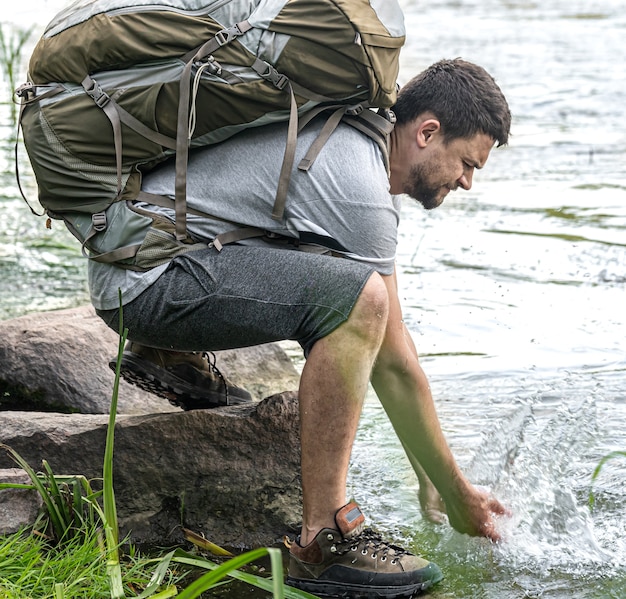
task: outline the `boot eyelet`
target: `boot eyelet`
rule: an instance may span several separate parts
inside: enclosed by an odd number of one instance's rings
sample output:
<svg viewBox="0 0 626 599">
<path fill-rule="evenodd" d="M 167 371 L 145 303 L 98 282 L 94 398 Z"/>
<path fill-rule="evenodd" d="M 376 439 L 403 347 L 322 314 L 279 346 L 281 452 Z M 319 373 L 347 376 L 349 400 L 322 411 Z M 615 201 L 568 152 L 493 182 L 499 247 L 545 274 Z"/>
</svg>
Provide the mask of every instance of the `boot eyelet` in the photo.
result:
<svg viewBox="0 0 626 599">
<path fill-rule="evenodd" d="M 396 559 L 392 559 L 391 562 L 392 566 L 393 565 L 397 564 L 397 560 Z"/>
<path fill-rule="evenodd" d="M 388 557 L 384 556 L 382 557 L 381 558 L 381 562 L 384 562 L 388 559 L 386 558 Z"/>
<path fill-rule="evenodd" d="M 332 545 L 330 549 L 330 552 L 334 553 L 337 552 L 337 549 L 335 545 Z"/>
<path fill-rule="evenodd" d="M 371 556 L 372 559 L 376 559 L 377 555 L 376 553 L 373 553 Z"/>
<path fill-rule="evenodd" d="M 328 535 L 327 533 L 327 540 L 332 541 L 334 539 L 333 535 L 329 533 Z"/>
<path fill-rule="evenodd" d="M 368 553 L 366 549 L 364 549 L 360 552 L 364 555 L 368 555 L 366 554 Z"/>
</svg>

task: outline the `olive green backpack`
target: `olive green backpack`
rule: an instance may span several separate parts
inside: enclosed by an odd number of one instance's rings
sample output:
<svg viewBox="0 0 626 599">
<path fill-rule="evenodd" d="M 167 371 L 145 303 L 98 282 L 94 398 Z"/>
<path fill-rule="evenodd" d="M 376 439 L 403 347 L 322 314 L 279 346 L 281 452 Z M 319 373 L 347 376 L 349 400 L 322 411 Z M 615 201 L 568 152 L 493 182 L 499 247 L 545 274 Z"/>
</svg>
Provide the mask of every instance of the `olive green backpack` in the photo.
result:
<svg viewBox="0 0 626 599">
<path fill-rule="evenodd" d="M 282 220 L 298 130 L 322 113 L 327 119 L 321 134 L 297 168 L 307 170 L 340 120 L 351 124 L 384 146 L 394 117 L 388 110 L 396 100 L 399 51 L 404 42 L 403 13 L 395 0 L 89 0 L 78 0 L 52 19 L 30 58 L 28 81 L 16 91 L 22 102 L 20 119 L 25 145 L 37 181 L 39 201 L 49 217 L 62 219 L 83 245 L 83 252 L 94 260 L 119 263 L 131 268 L 151 267 L 186 249 L 186 168 L 189 149 L 220 142 L 246 128 L 279 121 L 289 121 L 284 161 L 276 193 L 273 218 Z M 173 154 L 176 162 L 175 230 L 169 247 L 155 252 L 154 236 L 149 260 L 142 261 L 137 255 L 154 220 L 133 210 L 131 200 L 141 199 L 141 174 Z M 172 202 L 162 197 L 162 206 Z"/>
</svg>

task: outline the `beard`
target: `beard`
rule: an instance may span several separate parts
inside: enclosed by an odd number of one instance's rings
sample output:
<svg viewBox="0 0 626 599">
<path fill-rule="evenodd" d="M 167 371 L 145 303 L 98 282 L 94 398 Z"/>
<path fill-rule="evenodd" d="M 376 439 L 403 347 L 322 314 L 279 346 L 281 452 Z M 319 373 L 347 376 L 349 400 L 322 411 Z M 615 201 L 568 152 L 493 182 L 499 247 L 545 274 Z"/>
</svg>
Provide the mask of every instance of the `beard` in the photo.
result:
<svg viewBox="0 0 626 599">
<path fill-rule="evenodd" d="M 449 191 L 449 188 L 441 185 L 434 185 L 427 182 L 433 179 L 436 171 L 427 164 L 413 165 L 408 180 L 405 184 L 403 192 L 419 202 L 426 210 L 432 210 L 440 205 Z"/>
</svg>

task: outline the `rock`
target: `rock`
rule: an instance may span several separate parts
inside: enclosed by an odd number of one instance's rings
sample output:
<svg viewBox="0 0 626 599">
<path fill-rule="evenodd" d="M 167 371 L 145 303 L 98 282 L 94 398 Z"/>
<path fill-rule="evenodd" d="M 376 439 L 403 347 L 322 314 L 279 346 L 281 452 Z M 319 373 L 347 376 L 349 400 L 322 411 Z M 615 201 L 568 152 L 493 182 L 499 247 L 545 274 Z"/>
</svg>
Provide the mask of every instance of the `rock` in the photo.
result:
<svg viewBox="0 0 626 599">
<path fill-rule="evenodd" d="M 41 497 L 35 490 L 6 488 L 8 489 L 0 489 L 0 535 L 7 535 L 15 533 L 34 522 L 43 503 Z M 13 484 L 30 484 L 31 480 L 25 471 L 15 468 L 0 469 L 0 484 L 6 483 Z"/>
<path fill-rule="evenodd" d="M 206 410 L 186 412 L 121 380 L 114 448 L 114 487 L 122 537 L 129 533 L 133 542 L 163 545 L 181 543 L 183 525 L 224 546 L 245 547 L 272 544 L 284 534 L 291 532 L 300 520 L 301 501 L 299 457 L 300 453 L 297 395 L 299 374 L 281 345 L 271 344 L 237 350 L 215 352 L 220 371 L 235 383 L 248 389 L 258 401 L 249 404 Z M 33 314 L 0 323 L 0 442 L 15 450 L 37 471 L 45 458 L 56 475 L 84 475 L 96 488 L 101 477 L 108 415 L 115 375 L 107 363 L 118 353 L 119 337 L 98 318 L 91 306 L 67 310 Z M 9 497 L 22 497 L 11 493 L 0 496 L 0 530 L 10 530 L 34 519 Z M 7 452 L 0 449 L 0 469 L 16 466 Z"/>
<path fill-rule="evenodd" d="M 300 454 L 297 398 L 293 392 L 286 392 L 252 404 L 198 411 L 118 416 L 115 431 L 114 458 L 114 485 L 121 537 L 129 533 L 133 542 L 163 545 L 181 543 L 183 526 L 203 535 L 219 545 L 244 548 L 273 544 L 284 534 L 293 534 L 301 518 Z M 27 412 L 2 412 L 1 441 L 13 449 L 36 470 L 41 469 L 41 461 L 45 458 L 56 475 L 82 474 L 92 481 L 95 488 L 101 475 L 108 417 L 104 415 Z M 7 453 L 0 451 L 0 468 L 9 468 L 15 465 Z"/>
<path fill-rule="evenodd" d="M 114 381 L 114 374 L 107 364 L 117 355 L 119 340 L 117 333 L 107 327 L 95 313 L 92 306 L 78 308 L 27 315 L 0 323 L 0 409 L 18 409 L 101 414 L 108 413 Z M 297 389 L 299 376 L 289 357 L 277 343 L 247 348 L 216 352 L 217 364 L 223 374 L 234 382 L 247 388 L 257 400 L 279 392 Z M 181 411 L 162 399 L 121 381 L 118 403 L 118 414 L 132 414 Z"/>
</svg>

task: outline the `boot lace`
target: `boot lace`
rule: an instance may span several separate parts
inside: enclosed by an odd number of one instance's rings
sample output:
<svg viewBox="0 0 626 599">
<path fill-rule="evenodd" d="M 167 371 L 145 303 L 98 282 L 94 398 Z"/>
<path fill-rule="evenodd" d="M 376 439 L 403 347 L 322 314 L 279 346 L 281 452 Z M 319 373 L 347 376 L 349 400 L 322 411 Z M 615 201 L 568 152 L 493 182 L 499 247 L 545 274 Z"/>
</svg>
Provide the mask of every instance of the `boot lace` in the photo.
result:
<svg viewBox="0 0 626 599">
<path fill-rule="evenodd" d="M 371 552 L 371 558 L 376 560 L 380 555 L 380 560 L 385 563 L 392 551 L 391 564 L 396 564 L 399 558 L 404 555 L 411 555 L 410 552 L 403 548 L 384 541 L 380 534 L 369 528 L 366 528 L 360 533 L 350 538 L 344 538 L 334 543 L 331 547 L 331 551 L 337 555 L 343 555 L 347 553 L 360 551 L 361 554 L 365 556 Z M 357 562 L 356 556 L 351 563 Z"/>
<path fill-rule="evenodd" d="M 229 405 L 229 397 L 228 386 L 225 378 L 220 371 L 216 365 L 216 356 L 214 352 L 202 351 L 202 356 L 207 362 L 212 372 L 221 380 L 224 390 L 226 405 Z"/>
</svg>

